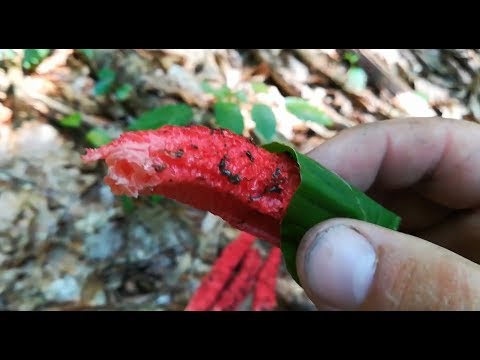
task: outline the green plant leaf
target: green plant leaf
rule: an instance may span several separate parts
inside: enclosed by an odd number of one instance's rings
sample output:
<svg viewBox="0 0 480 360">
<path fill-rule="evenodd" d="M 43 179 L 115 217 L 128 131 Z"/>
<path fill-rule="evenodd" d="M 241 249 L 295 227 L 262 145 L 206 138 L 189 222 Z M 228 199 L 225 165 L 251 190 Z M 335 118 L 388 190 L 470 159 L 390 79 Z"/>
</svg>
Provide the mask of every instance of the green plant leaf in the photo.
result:
<svg viewBox="0 0 480 360">
<path fill-rule="evenodd" d="M 212 85 L 205 81 L 201 82 L 201 86 L 204 92 L 211 94 L 215 97 L 217 101 L 224 101 L 230 97 L 231 97 L 232 93 L 230 89 L 225 85 L 223 85 L 219 88 L 214 88 Z"/>
<path fill-rule="evenodd" d="M 59 123 L 62 127 L 76 128 L 80 127 L 82 121 L 81 114 L 79 113 L 74 113 L 63 118 Z"/>
<path fill-rule="evenodd" d="M 26 70 L 32 70 L 38 66 L 50 53 L 51 49 L 25 49 L 24 51 L 24 55 L 22 61 L 22 67 Z"/>
<path fill-rule="evenodd" d="M 268 93 L 268 86 L 265 84 L 261 82 L 252 82 L 252 89 L 253 89 L 255 93 Z"/>
<path fill-rule="evenodd" d="M 123 84 L 123 85 L 116 89 L 115 94 L 116 99 L 120 100 L 118 101 L 123 101 L 127 99 L 130 95 L 133 89 L 133 86 L 129 84 Z"/>
<path fill-rule="evenodd" d="M 135 209 L 135 204 L 134 200 L 130 197 L 123 195 L 120 197 L 121 201 L 123 210 L 126 214 L 131 214 Z"/>
<path fill-rule="evenodd" d="M 200 85 L 201 85 L 202 90 L 207 93 L 214 95 L 216 90 L 216 89 L 213 88 L 211 84 L 206 81 L 202 81 Z"/>
<path fill-rule="evenodd" d="M 247 102 L 247 95 L 245 91 L 241 90 L 241 91 L 236 92 L 235 91 L 234 96 L 238 102 L 243 103 Z"/>
<path fill-rule="evenodd" d="M 333 126 L 333 121 L 322 111 L 307 101 L 303 99 L 296 97 L 288 97 L 285 99 L 286 103 L 286 107 L 288 111 L 302 120 L 308 121 L 312 121 L 322 125 L 329 126 Z"/>
<path fill-rule="evenodd" d="M 226 102 L 230 100 L 233 96 L 233 94 L 231 90 L 225 85 L 223 85 L 213 93 L 216 98 L 217 102 Z"/>
<path fill-rule="evenodd" d="M 5 60 L 12 60 L 15 58 L 16 54 L 16 52 L 12 49 L 0 49 L 0 61 Z"/>
<path fill-rule="evenodd" d="M 93 59 L 94 54 L 94 50 L 92 49 L 78 49 L 79 52 L 83 54 L 86 58 L 91 59 L 89 60 Z"/>
<path fill-rule="evenodd" d="M 183 104 L 172 104 L 162 106 L 144 113 L 129 126 L 128 130 L 143 130 L 156 129 L 168 124 L 169 125 L 174 125 L 183 126 L 189 124 L 193 117 L 193 112 L 190 106 Z"/>
<path fill-rule="evenodd" d="M 151 205 L 157 205 L 163 198 L 164 200 L 164 196 L 160 195 L 153 195 L 151 196 L 150 197 L 150 201 Z"/>
<path fill-rule="evenodd" d="M 219 127 L 228 129 L 236 133 L 242 135 L 244 128 L 244 120 L 239 107 L 237 104 L 229 102 L 219 102 L 214 105 L 214 110 L 216 121 Z"/>
<path fill-rule="evenodd" d="M 348 90 L 355 92 L 359 92 L 363 91 L 366 87 L 367 85 L 368 77 L 366 73 L 362 68 L 358 67 L 352 67 L 348 70 L 347 75 L 347 79 L 345 85 Z"/>
<path fill-rule="evenodd" d="M 274 114 L 270 107 L 266 105 L 262 104 L 255 104 L 253 107 L 251 112 L 252 118 L 256 124 L 255 128 L 255 132 L 262 142 L 263 143 L 272 141 L 275 136 L 276 132 L 276 119 Z"/>
<path fill-rule="evenodd" d="M 98 81 L 96 82 L 94 91 L 96 96 L 99 96 L 108 94 L 111 90 L 111 88 L 115 80 L 116 76 L 116 75 L 115 71 L 109 68 L 103 68 L 99 71 L 98 76 Z"/>
<path fill-rule="evenodd" d="M 281 225 L 281 247 L 288 271 L 298 283 L 298 276 L 296 270 L 296 253 L 300 242 L 305 233 L 313 226 L 326 220 L 337 217 L 353 218 L 388 228 L 396 231 L 400 224 L 401 218 L 394 213 L 380 205 L 361 191 L 352 186 L 339 176 L 305 155 L 299 153 L 287 145 L 275 142 L 263 146 L 267 150 L 273 152 L 287 152 L 296 160 L 300 170 L 301 182 L 290 203 Z"/>
<path fill-rule="evenodd" d="M 90 130 L 86 135 L 86 140 L 94 147 L 99 147 L 108 143 L 113 140 L 108 133 L 104 130 L 99 128 L 97 128 Z"/>
<path fill-rule="evenodd" d="M 230 102 L 237 101 L 241 103 L 248 101 L 246 92 L 242 90 L 235 92 L 233 91 L 224 84 L 220 88 L 215 88 L 207 82 L 205 80 L 200 84 L 204 92 L 211 94 L 214 96 L 217 102 Z"/>
<path fill-rule="evenodd" d="M 343 57 L 344 57 L 345 60 L 349 62 L 351 66 L 353 66 L 357 64 L 359 60 L 359 56 L 356 53 L 352 52 L 346 52 Z"/>
</svg>

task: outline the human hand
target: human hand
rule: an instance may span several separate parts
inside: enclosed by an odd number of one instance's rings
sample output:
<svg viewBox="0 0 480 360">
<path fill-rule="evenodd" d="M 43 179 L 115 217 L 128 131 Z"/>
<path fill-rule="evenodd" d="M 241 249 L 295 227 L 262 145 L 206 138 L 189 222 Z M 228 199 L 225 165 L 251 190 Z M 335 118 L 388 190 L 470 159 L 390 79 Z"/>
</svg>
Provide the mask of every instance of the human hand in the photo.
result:
<svg viewBox="0 0 480 360">
<path fill-rule="evenodd" d="M 337 136 L 316 148 L 308 155 L 366 193 L 386 207 L 402 217 L 401 232 L 396 232 L 367 223 L 349 219 L 334 219 L 318 224 L 304 236 L 297 254 L 297 264 L 300 281 L 307 294 L 319 310 L 480 310 L 480 266 L 476 264 L 480 259 L 480 126 L 470 122 L 437 118 L 409 118 L 380 122 L 356 127 L 343 131 Z"/>
</svg>

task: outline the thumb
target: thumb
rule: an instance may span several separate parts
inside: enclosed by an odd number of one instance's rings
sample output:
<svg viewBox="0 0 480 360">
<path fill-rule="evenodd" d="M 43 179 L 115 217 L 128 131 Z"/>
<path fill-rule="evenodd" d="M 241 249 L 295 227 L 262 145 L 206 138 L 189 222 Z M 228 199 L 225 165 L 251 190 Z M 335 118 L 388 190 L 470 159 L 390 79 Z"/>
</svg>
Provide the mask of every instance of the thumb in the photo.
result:
<svg viewBox="0 0 480 360">
<path fill-rule="evenodd" d="M 315 226 L 304 236 L 297 253 L 297 269 L 300 281 L 307 294 L 319 310 L 480 310 L 480 266 L 458 255 L 425 240 L 360 221 L 345 219 L 333 219 Z"/>
</svg>

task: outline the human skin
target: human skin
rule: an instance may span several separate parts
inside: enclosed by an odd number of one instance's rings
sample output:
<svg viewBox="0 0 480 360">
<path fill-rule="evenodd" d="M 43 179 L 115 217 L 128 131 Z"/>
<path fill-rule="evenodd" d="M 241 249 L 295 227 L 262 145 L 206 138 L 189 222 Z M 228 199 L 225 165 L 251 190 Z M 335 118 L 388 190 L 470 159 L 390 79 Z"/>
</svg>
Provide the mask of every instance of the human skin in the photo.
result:
<svg viewBox="0 0 480 360">
<path fill-rule="evenodd" d="M 480 310 L 480 231 L 480 125 L 466 121 L 438 118 L 403 118 L 358 126 L 343 131 L 308 154 L 312 158 L 333 171 L 402 217 L 402 225 L 398 232 L 350 219 L 333 219 L 316 225 L 304 236 L 297 254 L 297 264 L 300 281 L 307 294 L 320 310 Z"/>
</svg>

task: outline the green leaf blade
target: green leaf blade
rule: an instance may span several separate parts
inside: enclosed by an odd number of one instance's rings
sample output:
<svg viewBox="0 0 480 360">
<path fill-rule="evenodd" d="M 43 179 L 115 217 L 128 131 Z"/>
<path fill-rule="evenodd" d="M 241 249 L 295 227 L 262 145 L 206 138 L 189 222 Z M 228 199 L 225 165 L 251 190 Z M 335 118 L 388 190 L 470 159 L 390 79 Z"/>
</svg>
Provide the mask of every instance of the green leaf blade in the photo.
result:
<svg viewBox="0 0 480 360">
<path fill-rule="evenodd" d="M 214 96 L 217 102 L 224 102 L 229 100 L 233 95 L 232 91 L 224 84 L 220 87 L 216 88 L 212 86 L 212 85 L 205 81 L 204 80 L 201 84 L 201 86 L 203 91 Z"/>
<path fill-rule="evenodd" d="M 233 94 L 236 100 L 241 103 L 246 103 L 248 100 L 247 93 L 245 91 L 241 90 L 241 91 L 236 92 Z"/>
<path fill-rule="evenodd" d="M 269 142 L 273 140 L 275 136 L 276 132 L 276 125 L 277 125 L 275 116 L 273 112 L 269 106 L 262 104 L 256 104 L 252 107 L 252 111 L 251 113 L 253 121 L 256 123 L 255 131 L 257 135 L 261 138 L 262 142 Z"/>
<path fill-rule="evenodd" d="M 261 93 L 268 93 L 268 87 L 265 83 L 259 82 L 253 82 L 251 85 L 254 92 L 258 94 Z"/>
<path fill-rule="evenodd" d="M 132 214 L 135 209 L 135 204 L 134 199 L 125 195 L 123 195 L 120 197 L 121 201 L 123 210 L 125 214 Z"/>
<path fill-rule="evenodd" d="M 335 123 L 322 111 L 307 101 L 303 99 L 295 97 L 288 97 L 285 99 L 286 103 L 286 107 L 288 111 L 302 120 L 315 122 L 321 125 L 327 126 L 331 126 Z"/>
<path fill-rule="evenodd" d="M 123 85 L 116 89 L 115 94 L 116 99 L 120 101 L 122 101 L 127 100 L 130 95 L 133 89 L 133 86 L 130 84 L 123 84 Z"/>
<path fill-rule="evenodd" d="M 348 70 L 347 75 L 345 86 L 348 90 L 355 92 L 360 92 L 366 89 L 367 84 L 368 80 L 368 77 L 366 73 L 362 68 L 357 67 L 353 67 Z"/>
<path fill-rule="evenodd" d="M 166 198 L 165 197 L 160 195 L 153 195 L 151 196 L 150 197 L 150 201 L 151 205 L 158 205 L 162 199 Z"/>
<path fill-rule="evenodd" d="M 116 74 L 115 71 L 109 68 L 102 68 L 99 72 L 98 77 L 99 75 L 99 79 L 95 85 L 94 92 L 96 96 L 106 95 L 110 92 L 114 82 L 116 78 Z"/>
<path fill-rule="evenodd" d="M 173 104 L 169 105 L 164 105 L 144 113 L 129 126 L 128 130 L 153 130 L 165 125 L 173 125 L 184 126 L 190 123 L 193 117 L 193 111 L 190 106 L 183 104 Z"/>
<path fill-rule="evenodd" d="M 90 60 L 92 60 L 94 56 L 94 50 L 92 49 L 79 49 L 77 50 Z"/>
<path fill-rule="evenodd" d="M 346 52 L 344 55 L 344 59 L 349 62 L 351 66 L 353 66 L 357 64 L 360 59 L 358 55 L 356 53 L 352 52 Z"/>
<path fill-rule="evenodd" d="M 99 147 L 108 143 L 112 141 L 113 140 L 108 133 L 104 130 L 99 128 L 97 128 L 90 130 L 86 135 L 86 140 L 94 147 Z"/>
<path fill-rule="evenodd" d="M 32 70 L 38 66 L 50 53 L 51 49 L 25 49 L 24 51 L 24 55 L 22 61 L 22 67 L 26 70 Z"/>
<path fill-rule="evenodd" d="M 217 124 L 222 128 L 226 128 L 239 135 L 243 134 L 244 128 L 244 120 L 239 107 L 237 104 L 229 102 L 219 102 L 214 105 L 214 111 Z"/>
<path fill-rule="evenodd" d="M 12 49 L 0 49 L 0 61 L 7 60 L 12 60 L 15 58 L 16 54 L 16 52 Z"/>
<path fill-rule="evenodd" d="M 80 113 L 74 113 L 63 118 L 59 123 L 61 126 L 71 128 L 77 128 L 81 126 L 82 119 Z"/>
<path fill-rule="evenodd" d="M 305 155 L 297 152 L 287 145 L 275 142 L 264 146 L 266 150 L 273 152 L 287 152 L 296 160 L 300 170 L 301 182 L 291 201 L 281 225 L 281 246 L 287 269 L 295 280 L 299 282 L 296 267 L 296 254 L 299 243 L 309 229 L 319 223 L 332 218 L 341 217 L 350 218 L 364 221 L 391 229 L 396 231 L 400 224 L 401 218 L 397 215 L 379 204 L 362 192 L 349 184 L 342 178 Z"/>
</svg>

